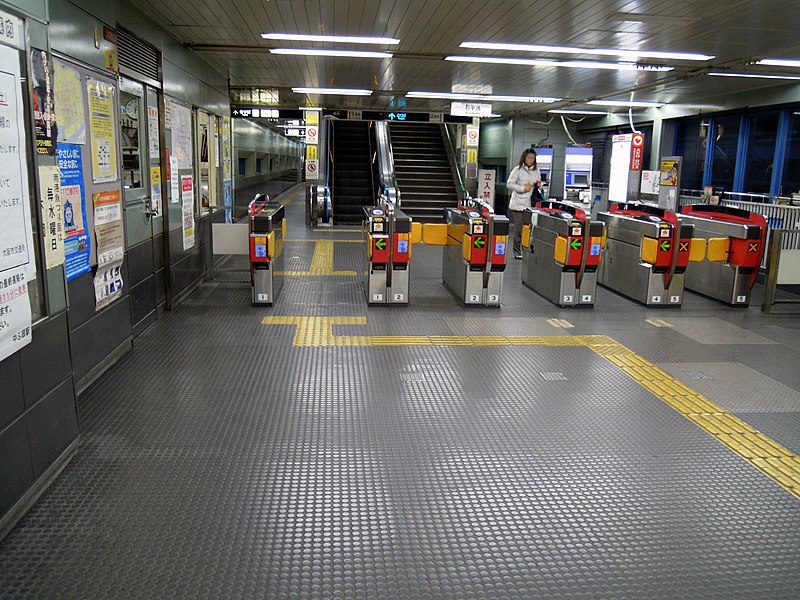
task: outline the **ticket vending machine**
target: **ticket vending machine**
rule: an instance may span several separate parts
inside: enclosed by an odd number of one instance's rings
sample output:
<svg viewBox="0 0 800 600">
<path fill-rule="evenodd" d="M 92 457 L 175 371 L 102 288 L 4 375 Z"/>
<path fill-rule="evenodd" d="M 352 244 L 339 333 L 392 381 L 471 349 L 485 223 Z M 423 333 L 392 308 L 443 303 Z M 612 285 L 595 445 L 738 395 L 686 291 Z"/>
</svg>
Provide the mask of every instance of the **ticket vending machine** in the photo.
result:
<svg viewBox="0 0 800 600">
<path fill-rule="evenodd" d="M 542 189 L 545 198 L 549 198 L 551 177 L 553 165 L 553 159 L 554 149 L 551 147 L 544 147 L 540 148 L 534 148 L 537 154 L 537 166 L 540 172 L 542 184 Z"/>
<path fill-rule="evenodd" d="M 565 201 L 584 204 L 590 204 L 593 152 L 591 147 L 566 147 L 564 193 L 563 197 Z"/>
<path fill-rule="evenodd" d="M 286 225 L 284 205 L 270 201 L 269 195 L 258 195 L 248 206 L 249 228 L 249 245 L 250 267 L 253 305 L 272 305 L 282 285 L 282 278 L 275 276 L 276 271 L 283 271 L 283 243 Z"/>
</svg>

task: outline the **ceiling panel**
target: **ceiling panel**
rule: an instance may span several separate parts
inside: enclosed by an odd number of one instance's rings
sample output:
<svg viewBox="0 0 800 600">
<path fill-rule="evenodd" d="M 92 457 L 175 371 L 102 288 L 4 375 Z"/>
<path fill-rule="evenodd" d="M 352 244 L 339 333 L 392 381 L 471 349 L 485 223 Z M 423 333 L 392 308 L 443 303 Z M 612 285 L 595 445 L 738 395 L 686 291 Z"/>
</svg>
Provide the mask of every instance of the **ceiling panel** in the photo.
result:
<svg viewBox="0 0 800 600">
<path fill-rule="evenodd" d="M 714 68 L 743 69 L 750 60 L 766 56 L 800 56 L 800 38 L 796 29 L 797 0 L 772 0 L 768 3 L 749 0 L 671 0 L 575 0 L 567 3 L 548 0 L 447 0 L 173 0 L 166 2 L 131 0 L 145 12 L 155 16 L 180 41 L 196 48 L 203 58 L 230 77 L 233 86 L 264 85 L 279 88 L 287 106 L 303 100 L 290 92 L 292 86 L 366 87 L 377 91 L 376 97 L 356 100 L 330 96 L 323 101 L 327 106 L 380 105 L 410 90 L 448 91 L 456 84 L 489 85 L 499 94 L 558 96 L 574 101 L 613 96 L 620 99 L 635 90 L 636 98 L 700 105 L 709 94 L 745 92 L 761 86 L 770 91 L 780 83 L 706 77 L 703 73 Z M 708 63 L 675 62 L 673 73 L 625 72 L 444 62 L 448 53 L 521 57 L 533 55 L 458 48 L 463 41 L 478 41 L 699 52 L 717 55 Z M 266 31 L 297 33 L 399 37 L 401 44 L 390 49 L 401 55 L 389 60 L 278 56 L 268 54 L 269 47 L 338 47 L 342 45 L 298 42 L 270 43 L 259 36 Z M 508 104 L 500 107 L 505 110 L 541 111 L 546 107 Z M 574 57 L 553 54 L 536 56 L 610 61 L 589 55 Z"/>
</svg>

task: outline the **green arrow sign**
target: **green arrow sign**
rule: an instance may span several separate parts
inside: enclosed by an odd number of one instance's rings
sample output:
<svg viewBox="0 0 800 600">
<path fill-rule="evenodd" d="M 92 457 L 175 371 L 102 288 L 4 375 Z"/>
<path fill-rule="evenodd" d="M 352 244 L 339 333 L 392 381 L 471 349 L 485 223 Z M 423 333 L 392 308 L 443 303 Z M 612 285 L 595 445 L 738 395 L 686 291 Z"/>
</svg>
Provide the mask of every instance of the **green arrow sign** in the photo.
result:
<svg viewBox="0 0 800 600">
<path fill-rule="evenodd" d="M 571 243 L 571 246 L 573 250 L 580 250 L 580 249 L 582 245 L 582 241 L 579 239 L 573 239 Z"/>
<path fill-rule="evenodd" d="M 671 246 L 671 242 L 668 240 L 663 240 L 660 245 L 661 250 L 667 252 L 665 251 L 669 251 Z"/>
<path fill-rule="evenodd" d="M 385 250 L 386 246 L 386 240 L 382 238 L 377 240 L 376 239 L 375 246 L 377 249 L 382 251 Z"/>
<path fill-rule="evenodd" d="M 477 248 L 483 248 L 485 245 L 485 239 L 481 237 L 474 239 L 474 247 Z"/>
</svg>

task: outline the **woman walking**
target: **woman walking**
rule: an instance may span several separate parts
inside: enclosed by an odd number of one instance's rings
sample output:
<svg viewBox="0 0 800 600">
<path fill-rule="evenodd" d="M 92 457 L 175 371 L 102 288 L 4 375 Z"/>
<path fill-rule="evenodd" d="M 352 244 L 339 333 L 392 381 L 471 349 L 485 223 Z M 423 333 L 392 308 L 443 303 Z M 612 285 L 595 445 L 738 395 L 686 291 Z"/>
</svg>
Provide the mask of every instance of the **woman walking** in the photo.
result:
<svg viewBox="0 0 800 600">
<path fill-rule="evenodd" d="M 507 182 L 507 186 L 512 193 L 509 203 L 509 212 L 514 225 L 514 231 L 513 246 L 515 258 L 521 260 L 521 240 L 523 211 L 531 205 L 531 198 L 534 187 L 541 188 L 541 176 L 536 161 L 536 152 L 531 147 L 523 151 L 518 164 L 512 171 Z"/>
</svg>

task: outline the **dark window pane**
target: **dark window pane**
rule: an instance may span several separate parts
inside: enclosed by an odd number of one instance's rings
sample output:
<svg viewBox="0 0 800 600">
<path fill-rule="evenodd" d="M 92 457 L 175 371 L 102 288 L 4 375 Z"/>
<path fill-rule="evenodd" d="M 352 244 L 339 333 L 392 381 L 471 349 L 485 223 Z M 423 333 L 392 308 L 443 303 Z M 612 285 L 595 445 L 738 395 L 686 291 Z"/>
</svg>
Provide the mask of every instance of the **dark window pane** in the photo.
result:
<svg viewBox="0 0 800 600">
<path fill-rule="evenodd" d="M 697 190 L 701 189 L 705 160 L 706 142 L 707 138 L 705 134 L 706 130 L 703 126 L 700 118 L 680 120 L 676 125 L 675 139 L 676 143 L 676 156 L 683 156 L 683 171 L 681 175 L 681 187 L 685 189 L 692 189 Z"/>
<path fill-rule="evenodd" d="M 779 116 L 779 111 L 766 112 L 754 114 L 751 118 L 750 131 L 747 155 L 747 162 L 745 168 L 744 191 L 754 193 L 770 193 L 775 147 Z"/>
<path fill-rule="evenodd" d="M 800 114 L 795 113 L 792 118 L 787 147 L 787 153 L 785 169 L 782 180 L 781 189 L 781 195 L 787 195 L 800 192 Z"/>
<path fill-rule="evenodd" d="M 741 119 L 740 114 L 714 118 L 715 128 L 715 140 L 714 153 L 711 165 L 711 183 L 715 186 L 720 186 L 727 190 L 732 190 L 736 165 L 736 159 Z"/>
</svg>

